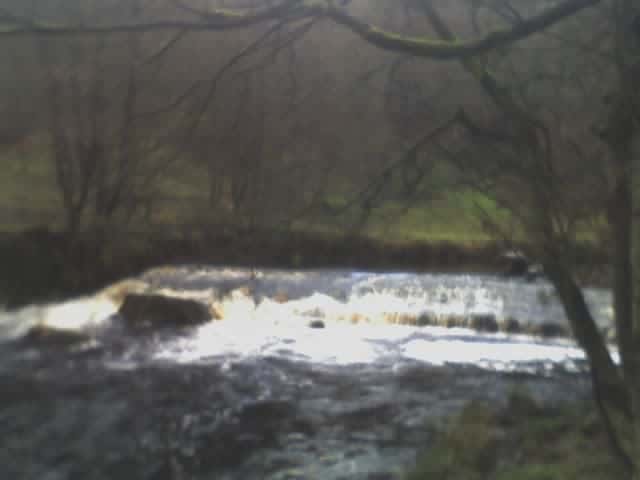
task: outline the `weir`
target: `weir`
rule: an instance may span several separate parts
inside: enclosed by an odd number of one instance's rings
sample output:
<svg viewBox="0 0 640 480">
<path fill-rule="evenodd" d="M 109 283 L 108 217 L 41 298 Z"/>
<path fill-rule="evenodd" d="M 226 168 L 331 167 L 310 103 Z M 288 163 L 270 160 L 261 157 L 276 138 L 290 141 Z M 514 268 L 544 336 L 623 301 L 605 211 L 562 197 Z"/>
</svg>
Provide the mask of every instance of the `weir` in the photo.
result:
<svg viewBox="0 0 640 480">
<path fill-rule="evenodd" d="M 499 405 L 513 388 L 526 389 L 545 406 L 589 397 L 589 382 L 583 355 L 570 338 L 543 338 L 525 333 L 528 324 L 565 321 L 549 285 L 491 276 L 337 271 L 265 271 L 187 266 L 156 269 L 90 296 L 58 304 L 32 306 L 0 315 L 0 388 L 3 392 L 0 411 L 0 477 L 5 478 L 73 478 L 74 472 L 83 472 L 85 479 L 122 478 L 264 479 L 341 479 L 398 478 L 431 439 L 426 423 L 442 421 L 473 398 Z M 198 300 L 210 306 L 212 321 L 181 331 L 153 330 L 131 335 L 117 311 L 128 292 L 147 292 Z M 481 316 L 492 316 L 500 328 L 506 318 L 517 319 L 523 328 L 520 333 L 441 327 L 439 319 Z M 83 334 L 82 341 L 63 346 L 32 342 L 28 333 L 36 326 Z M 585 292 L 604 329 L 609 324 L 610 294 L 594 288 Z"/>
</svg>

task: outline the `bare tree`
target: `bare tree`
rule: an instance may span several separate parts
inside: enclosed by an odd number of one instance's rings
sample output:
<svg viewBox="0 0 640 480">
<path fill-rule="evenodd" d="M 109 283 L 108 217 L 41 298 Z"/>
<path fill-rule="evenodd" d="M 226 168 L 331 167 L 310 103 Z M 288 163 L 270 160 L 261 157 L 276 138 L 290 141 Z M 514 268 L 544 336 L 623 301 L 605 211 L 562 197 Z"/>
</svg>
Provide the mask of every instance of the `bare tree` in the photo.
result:
<svg viewBox="0 0 640 480">
<path fill-rule="evenodd" d="M 633 478 L 640 479 L 640 288 L 634 280 L 630 259 L 635 258 L 635 271 L 640 270 L 640 222 L 632 207 L 640 208 L 636 187 L 630 180 L 638 174 L 638 97 L 640 45 L 638 0 L 568 0 L 546 3 L 542 10 L 530 5 L 524 9 L 513 1 L 459 3 L 458 12 L 469 12 L 471 40 L 462 40 L 454 31 L 458 26 L 429 0 L 414 0 L 409 4 L 423 13 L 433 34 L 398 34 L 382 29 L 354 14 L 351 2 L 283 0 L 248 5 L 237 12 L 178 2 L 180 15 L 168 21 L 162 15 L 125 21 L 87 22 L 68 25 L 53 24 L 10 11 L 1 14 L 0 38 L 31 36 L 50 43 L 53 36 L 90 43 L 92 38 L 160 32 L 205 32 L 324 19 L 348 30 L 378 49 L 421 59 L 458 61 L 485 97 L 482 105 L 465 106 L 451 121 L 461 126 L 465 136 L 493 161 L 476 182 L 510 210 L 529 239 L 522 244 L 543 263 L 560 296 L 575 336 L 590 361 L 595 396 L 611 434 L 612 444 Z M 553 129 L 567 125 L 553 118 L 553 109 L 542 108 L 530 87 L 530 72 L 518 81 L 517 71 L 508 72 L 517 80 L 513 86 L 489 68 L 503 63 L 511 47 L 566 20 L 584 20 L 578 14 L 599 5 L 600 9 L 589 12 L 610 25 L 603 33 L 612 72 L 603 82 L 610 85 L 608 111 L 598 134 L 604 148 L 605 172 L 612 188 L 592 189 L 595 197 L 585 196 L 598 173 L 598 169 L 582 184 L 567 191 L 562 182 L 576 178 L 581 160 L 595 161 L 581 143 L 586 137 L 569 132 L 559 136 Z M 588 308 L 574 275 L 571 255 L 580 223 L 593 213 L 584 208 L 585 197 L 596 207 L 604 209 L 616 244 L 613 257 L 616 324 L 622 365 L 615 364 Z M 59 180 L 69 215 L 69 228 L 76 229 L 90 194 L 98 157 L 104 156 L 78 110 L 74 109 L 74 94 L 64 104 L 60 104 L 61 81 L 49 67 L 49 95 L 52 120 L 68 117 L 70 121 L 52 123 L 55 155 L 59 163 Z M 266 183 L 251 177 L 254 172 L 266 173 L 265 166 L 287 149 L 276 149 L 265 155 L 265 129 L 269 127 L 263 95 L 257 95 L 249 117 L 253 136 L 243 160 L 237 163 L 231 195 L 234 210 L 244 203 L 250 191 L 262 200 Z M 130 157 L 134 147 L 127 137 L 132 130 L 127 112 L 136 104 L 137 92 L 128 81 L 123 105 L 118 158 Z M 408 111 L 415 106 L 411 98 L 402 100 L 399 109 L 390 108 L 396 119 L 406 121 L 422 110 Z M 582 49 L 595 41 L 576 28 L 565 30 Z M 390 75 L 390 90 L 401 78 L 398 62 Z M 419 84 L 400 83 L 401 88 L 421 96 Z M 495 222 L 493 232 L 507 239 L 514 237 Z M 465 152 L 443 149 L 443 154 L 459 159 Z M 489 31 L 484 32 L 484 12 L 490 11 Z M 89 130 L 88 134 L 70 134 L 67 128 L 75 122 L 76 132 Z M 53 65 L 51 54 L 44 45 L 42 57 Z M 439 127 L 425 136 L 430 141 L 441 133 Z M 409 154 L 398 165 L 411 165 Z M 551 65 L 562 66 L 562 59 L 554 59 Z M 115 187 L 115 198 L 120 198 L 120 187 Z M 77 82 L 71 74 L 68 85 Z M 101 88 L 94 86 L 93 97 Z M 365 190 L 364 199 L 373 197 Z M 450 129 L 449 121 L 441 129 Z"/>
<path fill-rule="evenodd" d="M 104 225 L 126 224 L 141 210 L 148 212 L 152 193 L 148 178 L 151 167 L 164 143 L 152 119 L 140 113 L 152 82 L 141 68 L 143 55 L 139 33 L 127 33 L 123 39 L 108 39 L 103 34 L 80 38 L 35 39 L 35 47 L 43 74 L 44 94 L 55 174 L 65 216 L 65 229 L 72 237 L 84 229 Z M 132 2 L 130 14 L 133 18 L 140 14 L 138 2 Z"/>
</svg>

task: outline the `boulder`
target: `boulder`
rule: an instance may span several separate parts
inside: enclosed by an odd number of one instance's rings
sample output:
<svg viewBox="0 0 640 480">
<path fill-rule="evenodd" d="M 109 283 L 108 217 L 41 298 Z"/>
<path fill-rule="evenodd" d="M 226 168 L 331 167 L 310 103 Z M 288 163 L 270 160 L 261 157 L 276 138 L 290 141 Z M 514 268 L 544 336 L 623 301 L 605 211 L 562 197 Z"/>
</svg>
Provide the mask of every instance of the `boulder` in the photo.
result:
<svg viewBox="0 0 640 480">
<path fill-rule="evenodd" d="M 158 328 L 179 328 L 196 326 L 211 321 L 211 314 L 207 305 L 194 300 L 159 295 L 137 294 L 131 294 L 126 296 L 119 312 L 127 326 L 135 329 Z"/>
<path fill-rule="evenodd" d="M 442 319 L 440 323 L 444 326 L 448 328 L 467 327 L 467 323 L 464 317 L 454 315 L 450 315 Z"/>
<path fill-rule="evenodd" d="M 498 324 L 495 316 L 491 314 L 475 314 L 477 315 L 472 315 L 469 324 L 471 328 L 477 331 L 484 332 L 494 333 L 498 331 Z"/>
<path fill-rule="evenodd" d="M 43 348 L 44 347 L 65 348 L 85 343 L 90 340 L 90 336 L 83 332 L 67 329 L 62 329 L 51 327 L 44 325 L 36 325 L 29 330 L 23 338 L 23 342 L 26 346 Z"/>
<path fill-rule="evenodd" d="M 99 292 L 99 296 L 107 298 L 118 306 L 122 305 L 127 296 L 134 294 L 141 294 L 145 293 L 149 290 L 149 286 L 146 282 L 136 279 L 126 279 L 115 283 L 105 288 Z"/>
<path fill-rule="evenodd" d="M 521 252 L 516 250 L 511 250 L 501 254 L 501 259 L 506 263 L 506 267 L 504 271 L 504 275 L 510 277 L 520 277 L 525 275 L 529 269 L 530 263 L 529 259 Z"/>
<path fill-rule="evenodd" d="M 514 334 L 521 333 L 522 329 L 520 323 L 514 318 L 510 317 L 505 320 L 502 326 L 503 331 L 506 333 Z"/>
<path fill-rule="evenodd" d="M 437 318 L 433 315 L 429 313 L 422 313 L 417 319 L 415 325 L 421 327 L 433 325 L 437 325 Z"/>
<path fill-rule="evenodd" d="M 308 325 L 310 328 L 317 329 L 321 329 L 325 328 L 326 325 L 325 325 L 324 321 L 320 320 L 311 320 Z"/>
<path fill-rule="evenodd" d="M 523 253 L 519 251 L 513 250 L 505 252 L 501 255 L 501 259 L 505 266 L 503 272 L 504 275 L 508 277 L 517 277 L 522 278 L 526 281 L 531 282 L 536 280 L 544 276 L 544 271 L 542 265 L 538 263 L 534 263 Z"/>
</svg>

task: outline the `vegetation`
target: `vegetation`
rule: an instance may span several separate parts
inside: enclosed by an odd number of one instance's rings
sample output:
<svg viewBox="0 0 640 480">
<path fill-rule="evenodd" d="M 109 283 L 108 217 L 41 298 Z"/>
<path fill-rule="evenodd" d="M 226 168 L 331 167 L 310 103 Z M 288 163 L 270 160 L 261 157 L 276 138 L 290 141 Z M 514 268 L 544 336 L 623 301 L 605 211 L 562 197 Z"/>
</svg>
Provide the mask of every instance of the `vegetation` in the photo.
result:
<svg viewBox="0 0 640 480">
<path fill-rule="evenodd" d="M 573 332 L 590 363 L 596 407 L 608 428 L 611 447 L 629 477 L 640 479 L 640 289 L 633 271 L 640 271 L 640 197 L 637 190 L 640 84 L 640 7 L 637 0 L 459 0 L 347 1 L 267 0 L 228 1 L 56 0 L 47 3 L 4 0 L 0 10 L 0 48 L 3 92 L 0 143 L 19 152 L 6 159 L 48 159 L 51 165 L 32 168 L 40 179 L 52 172 L 60 215 L 51 224 L 61 229 L 62 264 L 111 263 L 105 249 L 151 218 L 168 226 L 207 224 L 208 231 L 232 229 L 254 239 L 255 232 L 330 231 L 348 226 L 376 237 L 432 238 L 440 234 L 469 243 L 477 224 L 500 244 L 518 248 L 542 263 L 563 304 Z M 578 271 L 583 243 L 599 243 L 609 252 L 620 363 L 616 365 L 579 289 Z M 11 229 L 18 228 L 30 209 L 17 204 L 34 203 L 42 216 L 50 214 L 53 194 L 40 183 L 36 195 L 15 179 L 22 166 L 5 179 Z M 36 234 L 36 250 L 44 250 L 56 237 Z M 172 240 L 156 251 L 180 251 Z M 473 203 L 476 221 L 467 218 L 467 203 Z M 453 208 L 456 195 L 462 195 L 463 209 Z"/>
<path fill-rule="evenodd" d="M 473 401 L 443 428 L 438 429 L 433 443 L 419 459 L 414 470 L 407 474 L 406 480 L 449 479 L 550 480 L 601 480 L 624 477 L 624 471 L 608 451 L 606 434 L 591 403 L 553 407 L 540 407 L 525 391 L 514 391 L 503 410 Z"/>
<path fill-rule="evenodd" d="M 437 242 L 449 242 L 461 245 L 473 245 L 489 243 L 490 235 L 482 230 L 474 210 L 476 202 L 490 204 L 491 200 L 473 191 L 444 191 L 441 198 L 407 206 L 401 201 L 389 199 L 382 208 L 376 209 L 368 220 L 366 227 L 357 232 L 373 239 L 395 243 L 413 243 L 418 241 Z M 11 149 L 0 152 L 0 161 L 4 169 L 0 181 L 0 211 L 4 212 L 2 219 L 2 232 L 18 232 L 45 224 L 57 231 L 64 227 L 64 212 L 59 200 L 55 183 L 55 173 L 42 145 L 35 144 L 28 151 Z M 156 229 L 181 228 L 195 222 L 207 223 L 213 220 L 197 213 L 208 200 L 206 169 L 182 158 L 172 170 L 159 179 L 155 204 L 148 218 L 139 217 L 131 229 L 139 231 L 152 231 Z M 345 215 L 318 214 L 311 218 L 302 218 L 294 228 L 299 231 L 306 232 L 313 231 L 336 235 L 351 233 L 358 216 L 358 208 L 353 208 Z M 345 196 L 327 195 L 336 206 L 345 201 Z M 29 184 L 29 191 L 23 188 Z M 354 190 L 346 186 L 347 191 Z"/>
</svg>

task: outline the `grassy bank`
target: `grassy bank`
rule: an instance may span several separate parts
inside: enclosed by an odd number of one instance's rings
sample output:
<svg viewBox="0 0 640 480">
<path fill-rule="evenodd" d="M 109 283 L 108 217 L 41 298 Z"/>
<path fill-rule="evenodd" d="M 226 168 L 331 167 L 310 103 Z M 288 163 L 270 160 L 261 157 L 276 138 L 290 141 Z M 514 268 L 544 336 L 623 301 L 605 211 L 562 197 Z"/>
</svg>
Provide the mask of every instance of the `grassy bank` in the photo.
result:
<svg viewBox="0 0 640 480">
<path fill-rule="evenodd" d="M 438 429 L 434 442 L 419 459 L 415 468 L 406 476 L 406 480 L 605 480 L 617 478 L 625 478 L 623 470 L 610 454 L 604 429 L 598 419 L 591 403 L 553 408 L 539 406 L 524 392 L 513 392 L 506 407 L 498 411 L 480 403 L 471 403 L 447 425 Z"/>
<path fill-rule="evenodd" d="M 373 211 L 369 221 L 359 230 L 358 234 L 374 240 L 410 244 L 418 242 L 447 242 L 462 245 L 476 245 L 490 242 L 489 236 L 483 232 L 474 212 L 474 205 L 479 202 L 485 207 L 492 208 L 488 200 L 467 191 L 451 191 L 442 193 L 436 200 L 415 202 L 409 208 L 397 199 L 390 198 L 379 208 Z M 63 225 L 63 212 L 59 193 L 56 186 L 55 174 L 44 138 L 34 138 L 32 142 L 20 148 L 11 148 L 0 151 L 0 231 L 15 232 L 43 225 L 55 230 Z M 204 166 L 185 161 L 176 164 L 158 180 L 157 195 L 150 225 L 135 224 L 137 229 L 180 228 L 195 218 L 206 219 L 207 197 L 207 173 Z M 351 231 L 360 213 L 356 208 L 341 216 L 321 215 L 297 223 L 296 230 L 305 233 L 319 233 L 325 235 L 342 235 Z M 327 201 L 334 206 L 339 206 L 350 198 L 355 186 L 335 185 L 340 192 L 327 191 Z"/>
<path fill-rule="evenodd" d="M 239 230 L 238 225 L 224 224 L 205 211 L 207 203 L 207 175 L 202 167 L 189 162 L 177 163 L 159 179 L 157 197 L 151 217 L 127 227 L 113 226 L 102 232 L 86 232 L 71 243 L 59 233 L 63 224 L 63 213 L 52 167 L 44 140 L 35 138 L 25 146 L 0 151 L 0 236 L 0 260 L 4 269 L 0 284 L 0 301 L 15 305 L 31 301 L 86 292 L 128 275 L 133 275 L 146 268 L 163 264 L 185 262 L 205 262 L 214 264 L 292 268 L 340 268 L 463 271 L 502 271 L 506 266 L 499 256 L 503 248 L 483 232 L 473 210 L 477 204 L 490 211 L 496 208 L 489 199 L 467 191 L 443 191 L 429 201 L 418 201 L 409 208 L 390 196 L 371 216 L 366 224 L 357 230 L 353 228 L 359 214 L 356 208 L 341 216 L 320 214 L 302 220 L 286 231 L 265 227 L 258 230 Z M 599 267 L 606 259 L 591 247 L 574 251 L 578 265 L 595 263 Z M 336 185 L 333 192 L 328 190 L 326 200 L 336 206 L 345 202 L 354 185 Z M 597 278 L 604 278 L 597 269 Z"/>
</svg>

